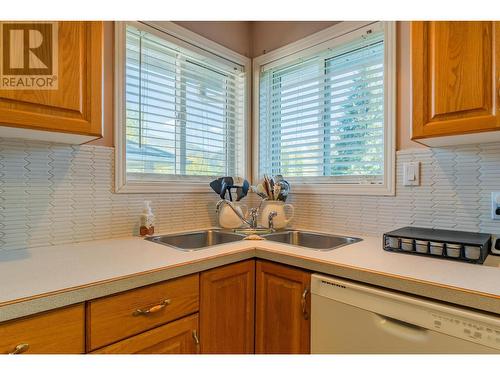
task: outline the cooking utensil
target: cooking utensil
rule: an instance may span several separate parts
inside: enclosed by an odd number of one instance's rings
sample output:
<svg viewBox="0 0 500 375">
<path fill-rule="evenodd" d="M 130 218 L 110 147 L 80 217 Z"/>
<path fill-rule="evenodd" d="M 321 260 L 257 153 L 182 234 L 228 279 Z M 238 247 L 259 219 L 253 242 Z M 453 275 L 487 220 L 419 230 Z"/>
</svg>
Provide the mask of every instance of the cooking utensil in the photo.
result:
<svg viewBox="0 0 500 375">
<path fill-rule="evenodd" d="M 276 183 L 284 180 L 283 176 L 281 174 L 279 174 L 275 176 L 274 177 L 275 184 Z"/>
<path fill-rule="evenodd" d="M 281 180 L 277 183 L 280 187 L 280 189 L 279 194 L 276 199 L 281 201 L 285 202 L 288 196 L 290 189 L 290 184 L 285 180 Z"/>
<path fill-rule="evenodd" d="M 273 187 L 273 195 L 277 201 L 278 199 L 279 201 L 278 197 L 279 198 L 281 191 L 281 185 L 279 184 L 275 184 Z"/>
<path fill-rule="evenodd" d="M 228 190 L 229 190 L 229 197 L 230 201 L 232 201 L 232 197 L 230 189 L 233 185 L 234 181 L 232 177 L 224 177 L 222 178 L 221 187 L 220 198 L 222 199 L 226 199 L 225 197 Z"/>
<path fill-rule="evenodd" d="M 251 191 L 255 193 L 260 197 L 264 199 L 267 199 L 267 197 L 263 189 L 263 188 L 262 184 L 258 184 L 257 186 L 252 186 L 250 187 Z"/>
<path fill-rule="evenodd" d="M 249 187 L 250 187 L 249 182 L 245 179 L 243 182 L 242 186 L 238 186 L 236 189 L 237 198 L 236 201 L 239 201 L 245 197 L 248 193 Z"/>
<path fill-rule="evenodd" d="M 222 182 L 223 178 L 222 177 L 220 178 L 216 178 L 218 179 L 214 180 L 209 184 L 212 189 L 219 195 L 221 194 L 222 186 Z"/>
</svg>

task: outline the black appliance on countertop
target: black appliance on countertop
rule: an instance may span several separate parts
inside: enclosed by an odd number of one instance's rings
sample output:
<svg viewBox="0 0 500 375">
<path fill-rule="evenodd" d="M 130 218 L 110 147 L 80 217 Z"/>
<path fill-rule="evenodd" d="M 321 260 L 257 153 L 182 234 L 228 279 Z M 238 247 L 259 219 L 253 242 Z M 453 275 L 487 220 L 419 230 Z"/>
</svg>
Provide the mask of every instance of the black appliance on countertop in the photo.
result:
<svg viewBox="0 0 500 375">
<path fill-rule="evenodd" d="M 384 250 L 394 252 L 426 256 L 438 258 L 442 258 L 471 263 L 481 264 L 485 261 L 491 246 L 491 234 L 469 232 L 448 230 L 425 228 L 412 227 L 408 226 L 392 231 L 388 232 L 383 235 L 383 246 Z"/>
</svg>

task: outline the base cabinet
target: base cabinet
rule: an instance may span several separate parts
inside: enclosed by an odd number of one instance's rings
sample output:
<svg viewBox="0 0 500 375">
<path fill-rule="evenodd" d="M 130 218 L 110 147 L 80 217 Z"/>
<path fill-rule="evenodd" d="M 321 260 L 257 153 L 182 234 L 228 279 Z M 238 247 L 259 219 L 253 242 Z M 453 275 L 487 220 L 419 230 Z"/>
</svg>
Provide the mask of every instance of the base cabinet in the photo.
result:
<svg viewBox="0 0 500 375">
<path fill-rule="evenodd" d="M 256 264 L 256 313 L 255 350 L 256 354 L 310 354 L 310 349 L 310 284 L 311 274 L 303 270 L 266 261 L 258 260 Z"/>
<path fill-rule="evenodd" d="M 124 340 L 91 353 L 95 354 L 197 354 L 200 350 L 198 335 L 198 314 L 194 314 L 189 316 Z"/>
<path fill-rule="evenodd" d="M 249 354 L 254 353 L 254 311 L 255 279 L 255 260 L 248 260 L 202 272 L 200 278 L 200 336 L 202 353 L 211 354 Z"/>
<path fill-rule="evenodd" d="M 83 303 L 72 306 L 54 310 L 10 321 L 4 323 L 0 323 L 0 354 L 77 354 L 84 353 L 85 349 L 85 311 Z"/>
<path fill-rule="evenodd" d="M 310 272 L 272 262 L 250 259 L 190 275 L 154 284 L 89 301 L 85 303 L 0 324 L 0 353 L 72 353 L 111 354 L 268 354 L 310 354 Z"/>
</svg>

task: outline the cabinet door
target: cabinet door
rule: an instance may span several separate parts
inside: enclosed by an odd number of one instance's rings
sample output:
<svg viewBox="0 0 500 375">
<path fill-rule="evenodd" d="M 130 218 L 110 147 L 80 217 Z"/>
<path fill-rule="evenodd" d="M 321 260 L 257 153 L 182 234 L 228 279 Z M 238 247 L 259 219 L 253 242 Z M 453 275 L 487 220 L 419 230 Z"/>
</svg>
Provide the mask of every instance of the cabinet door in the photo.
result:
<svg viewBox="0 0 500 375">
<path fill-rule="evenodd" d="M 413 22 L 411 31 L 413 120 L 413 140 L 444 136 L 452 136 L 496 130 L 500 130 L 497 92 L 499 88 L 498 64 L 499 60 L 498 42 L 498 22 L 429 22 Z"/>
<path fill-rule="evenodd" d="M 256 272 L 256 353 L 261 354 L 306 354 L 310 353 L 310 322 L 309 318 L 310 310 L 310 273 L 299 269 L 265 261 L 257 261 Z"/>
<path fill-rule="evenodd" d="M 54 33 L 54 43 L 47 48 L 51 51 L 55 49 L 51 65 L 52 77 L 57 84 L 56 89 L 33 89 L 33 87 L 24 89 L 9 89 L 13 86 L 3 86 L 0 90 L 0 124 L 6 127 L 0 128 L 0 134 L 13 134 L 12 132 L 20 129 L 43 130 L 77 134 L 93 139 L 102 136 L 102 70 L 103 26 L 102 22 L 50 22 L 51 32 L 42 38 L 42 48 L 48 37 Z M 3 32 L 11 32 L 8 28 L 22 27 L 18 23 L 2 22 Z M 20 41 L 13 45 L 13 51 L 22 50 Z M 28 75 L 31 71 L 19 70 L 19 72 Z M 30 65 L 25 61 L 23 68 Z M 25 30 L 27 36 L 32 30 Z M 13 70 L 11 74 L 18 72 Z"/>
<path fill-rule="evenodd" d="M 254 353 L 254 316 L 255 260 L 249 260 L 201 272 L 200 303 L 200 336 L 202 353 L 237 354 Z"/>
<path fill-rule="evenodd" d="M 189 316 L 124 340 L 91 353 L 96 354 L 197 354 L 199 351 L 199 342 L 197 334 L 198 328 L 198 314 L 194 314 Z"/>
</svg>

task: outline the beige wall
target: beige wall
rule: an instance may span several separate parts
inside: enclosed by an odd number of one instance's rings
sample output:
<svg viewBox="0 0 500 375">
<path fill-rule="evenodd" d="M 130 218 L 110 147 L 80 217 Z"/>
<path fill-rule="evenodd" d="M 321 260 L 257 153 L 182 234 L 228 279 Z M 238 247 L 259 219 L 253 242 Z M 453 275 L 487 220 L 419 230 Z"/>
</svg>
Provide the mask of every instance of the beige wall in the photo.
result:
<svg viewBox="0 0 500 375">
<path fill-rule="evenodd" d="M 251 43 L 252 57 L 256 57 L 285 45 L 293 42 L 333 25 L 340 21 L 260 21 L 253 21 L 251 29 Z"/>
<path fill-rule="evenodd" d="M 196 33 L 206 38 L 214 41 L 238 53 L 251 58 L 251 22 L 245 21 L 175 21 L 175 23 Z"/>
<path fill-rule="evenodd" d="M 212 22 L 185 21 L 176 23 L 220 44 L 246 56 L 255 57 L 292 42 L 337 23 L 335 21 L 327 22 L 304 22 L 266 21 L 248 22 L 243 21 L 235 22 Z M 409 22 L 398 22 L 397 33 L 398 46 L 397 52 L 397 150 L 425 147 L 410 140 L 410 126 L 411 122 L 410 103 L 410 31 Z M 103 120 L 104 124 L 104 135 L 102 139 L 92 142 L 93 145 L 113 146 L 113 22 L 105 22 L 104 34 L 104 86 L 103 90 L 104 106 Z"/>
</svg>

